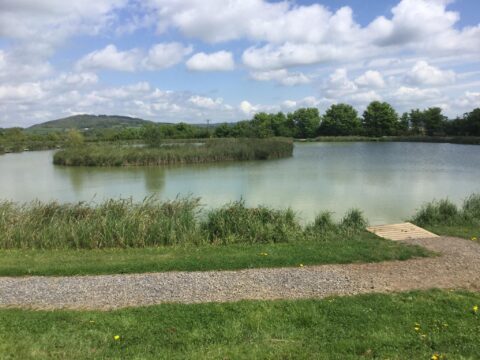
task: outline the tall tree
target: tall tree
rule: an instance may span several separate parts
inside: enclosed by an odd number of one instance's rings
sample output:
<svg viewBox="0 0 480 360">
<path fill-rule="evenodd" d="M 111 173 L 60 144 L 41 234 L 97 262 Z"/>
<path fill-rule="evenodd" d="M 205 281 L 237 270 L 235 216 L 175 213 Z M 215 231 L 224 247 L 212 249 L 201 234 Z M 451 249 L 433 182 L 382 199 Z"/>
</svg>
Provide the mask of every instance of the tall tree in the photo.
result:
<svg viewBox="0 0 480 360">
<path fill-rule="evenodd" d="M 447 119 L 442 113 L 441 108 L 437 107 L 427 109 L 423 113 L 425 133 L 430 136 L 437 135 L 442 135 L 444 132 L 445 123 Z"/>
<path fill-rule="evenodd" d="M 466 124 L 466 132 L 468 135 L 475 136 L 480 136 L 480 108 L 475 108 L 472 112 L 468 113 L 464 116 Z"/>
<path fill-rule="evenodd" d="M 409 120 L 411 128 L 411 133 L 415 135 L 425 134 L 423 133 L 425 132 L 424 125 L 424 113 L 418 109 L 412 109 L 409 114 Z"/>
<path fill-rule="evenodd" d="M 319 112 L 317 108 L 301 108 L 292 113 L 289 113 L 287 117 L 288 120 L 292 121 L 295 126 L 296 130 L 295 136 L 298 138 L 312 138 L 316 136 L 319 127 L 320 121 L 320 117 Z"/>
<path fill-rule="evenodd" d="M 328 109 L 323 117 L 319 130 L 319 133 L 323 135 L 333 135 L 342 136 L 359 134 L 361 130 L 361 122 L 358 117 L 358 113 L 351 105 L 345 104 L 334 104 Z"/>
<path fill-rule="evenodd" d="M 397 134 L 398 130 L 398 115 L 391 105 L 385 102 L 373 101 L 375 102 L 370 103 L 363 115 L 363 123 L 366 134 L 372 136 L 391 136 Z"/>
</svg>

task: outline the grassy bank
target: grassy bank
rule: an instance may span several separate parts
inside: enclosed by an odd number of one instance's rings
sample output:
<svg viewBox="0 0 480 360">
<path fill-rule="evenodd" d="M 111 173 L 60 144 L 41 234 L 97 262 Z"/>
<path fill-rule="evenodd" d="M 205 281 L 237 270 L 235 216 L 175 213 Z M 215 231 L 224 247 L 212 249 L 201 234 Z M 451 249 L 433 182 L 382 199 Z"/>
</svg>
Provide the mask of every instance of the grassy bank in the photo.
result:
<svg viewBox="0 0 480 360">
<path fill-rule="evenodd" d="M 167 146 L 153 147 L 138 147 L 98 145 L 93 145 L 74 147 L 58 151 L 54 156 L 53 164 L 72 166 L 123 166 L 160 165 L 230 161 L 261 160 L 282 158 L 292 156 L 293 150 L 293 142 L 287 139 L 274 138 L 270 139 L 216 139 L 208 140 L 201 145 L 189 143 L 179 145 L 171 144 Z"/>
<path fill-rule="evenodd" d="M 466 144 L 471 145 L 480 145 L 480 137 L 470 136 L 388 136 L 378 137 L 356 136 L 322 136 L 307 141 L 328 142 L 415 142 L 438 143 Z"/>
<path fill-rule="evenodd" d="M 154 272 L 172 271 L 232 270 L 252 268 L 285 267 L 296 267 L 304 265 L 336 264 L 362 262 L 376 262 L 392 260 L 405 260 L 415 257 L 430 256 L 429 252 L 422 247 L 408 246 L 381 239 L 367 232 L 361 232 L 351 237 L 344 237 L 339 234 L 320 241 L 303 241 L 284 243 L 214 245 L 192 246 L 180 246 L 91 250 L 74 250 L 70 249 L 56 250 L 0 250 L 0 276 L 49 275 L 57 276 Z"/>
<path fill-rule="evenodd" d="M 85 311 L 40 311 L 0 310 L 0 353 L 8 359 L 85 359 L 96 358 L 123 359 L 130 358 L 153 359 L 326 359 L 431 359 L 434 355 L 441 359 L 476 359 L 480 351 L 480 313 L 475 313 L 473 307 L 480 304 L 479 293 L 434 291 L 384 295 L 377 294 L 316 300 L 288 301 L 245 301 L 236 303 L 183 305 L 171 304 L 107 312 Z"/>
<path fill-rule="evenodd" d="M 185 199 L 168 202 L 159 202 L 151 198 L 139 203 L 128 200 L 113 200 L 97 205 L 83 203 L 75 204 L 42 203 L 38 202 L 23 205 L 5 202 L 0 205 L 0 275 L 58 275 L 124 273 L 181 270 L 187 271 L 202 270 L 227 270 L 247 268 L 292 266 L 337 263 L 370 262 L 399 259 L 403 260 L 418 256 L 430 256 L 429 252 L 424 249 L 383 240 L 365 231 L 366 221 L 358 210 L 349 211 L 340 222 L 334 222 L 329 213 L 319 214 L 313 223 L 303 225 L 292 210 L 276 210 L 265 207 L 249 208 L 242 202 L 235 202 L 213 210 L 202 210 L 197 199 Z"/>
<path fill-rule="evenodd" d="M 422 206 L 412 219 L 413 223 L 426 228 L 431 231 L 438 234 L 461 237 L 477 241 L 480 239 L 480 194 L 473 194 L 464 200 L 463 204 L 459 207 L 447 199 L 433 201 Z"/>
</svg>

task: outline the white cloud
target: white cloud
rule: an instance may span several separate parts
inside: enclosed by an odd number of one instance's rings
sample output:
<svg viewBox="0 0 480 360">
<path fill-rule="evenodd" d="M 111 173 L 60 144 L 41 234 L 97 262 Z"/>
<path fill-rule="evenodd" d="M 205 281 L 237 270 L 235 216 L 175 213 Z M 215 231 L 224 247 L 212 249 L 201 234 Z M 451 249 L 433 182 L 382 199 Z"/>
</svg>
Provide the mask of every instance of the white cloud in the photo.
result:
<svg viewBox="0 0 480 360">
<path fill-rule="evenodd" d="M 38 60 L 30 58 L 26 59 L 18 55 L 15 51 L 11 52 L 0 50 L 0 80 L 3 82 L 14 82 L 18 83 L 30 81 L 34 81 L 52 74 L 53 73 L 53 69 L 50 63 L 42 60 Z"/>
<path fill-rule="evenodd" d="M 256 107 L 254 106 L 249 102 L 245 100 L 241 102 L 239 106 L 240 109 L 244 114 L 249 116 L 253 114 L 258 111 Z"/>
<path fill-rule="evenodd" d="M 454 101 L 454 104 L 458 106 L 459 108 L 465 112 L 470 111 L 475 108 L 480 108 L 480 92 L 476 92 L 466 91 L 464 94 Z"/>
<path fill-rule="evenodd" d="M 185 46 L 181 44 L 176 42 L 170 43 L 163 43 L 157 44 L 151 47 L 146 58 L 143 61 L 143 66 L 150 70 L 163 69 L 173 66 L 183 61 L 184 57 L 190 54 L 193 50 L 193 46 Z"/>
<path fill-rule="evenodd" d="M 86 55 L 77 62 L 76 68 L 80 70 L 91 69 L 108 69 L 120 71 L 135 71 L 140 60 L 140 55 L 139 50 L 135 49 L 124 51 L 118 51 L 115 45 L 111 44 L 100 50 L 96 50 Z"/>
<path fill-rule="evenodd" d="M 30 46 L 30 50 L 34 48 L 43 56 L 52 53 L 53 49 L 66 40 L 70 36 L 81 34 L 96 34 L 112 21 L 113 12 L 126 4 L 126 0 L 90 0 L 74 1 L 52 0 L 1 0 L 0 5 L 0 37 L 11 38 L 22 42 L 23 47 Z"/>
<path fill-rule="evenodd" d="M 28 103 L 36 101 L 40 99 L 45 95 L 39 83 L 23 83 L 18 85 L 0 85 L 0 100 L 3 102 L 19 102 L 24 101 Z"/>
<path fill-rule="evenodd" d="M 99 80 L 97 74 L 90 72 L 82 72 L 78 73 L 62 73 L 57 77 L 51 80 L 45 80 L 42 87 L 46 89 L 56 89 L 74 87 L 82 87 L 97 84 Z"/>
<path fill-rule="evenodd" d="M 348 78 L 347 70 L 343 68 L 335 69 L 335 72 L 331 74 L 325 86 L 325 90 L 329 97 L 335 97 L 333 98 L 341 97 L 354 92 L 357 91 L 358 88 L 356 84 Z"/>
<path fill-rule="evenodd" d="M 209 97 L 205 97 L 197 95 L 196 95 L 189 97 L 188 101 L 196 106 L 200 107 L 201 108 L 212 109 L 219 108 L 223 103 L 223 99 L 219 98 L 215 99 L 213 99 Z"/>
<path fill-rule="evenodd" d="M 368 70 L 363 74 L 355 79 L 355 83 L 359 86 L 361 87 L 376 88 L 382 88 L 385 86 L 385 82 L 380 72 Z"/>
<path fill-rule="evenodd" d="M 215 53 L 207 54 L 203 52 L 197 53 L 190 58 L 186 63 L 187 69 L 194 71 L 230 71 L 234 69 L 235 65 L 232 53 L 225 51 L 220 51 Z"/>
<path fill-rule="evenodd" d="M 413 87 L 401 86 L 394 94 L 394 96 L 397 101 L 404 102 L 410 102 L 412 101 L 418 103 L 419 101 L 434 100 L 439 100 L 441 96 L 441 92 L 437 89 L 433 88 L 429 89 L 422 89 L 417 87 Z"/>
<path fill-rule="evenodd" d="M 449 84 L 455 82 L 456 78 L 455 72 L 450 70 L 442 70 L 434 66 L 429 65 L 427 61 L 418 61 L 413 67 L 407 75 L 407 79 L 410 83 L 420 85 L 442 85 Z"/>
<path fill-rule="evenodd" d="M 287 86 L 293 86 L 297 85 L 310 83 L 310 78 L 301 72 L 289 72 L 285 69 L 280 69 L 278 70 L 273 70 L 261 72 L 252 72 L 251 76 L 254 80 L 261 81 L 274 81 L 282 85 Z"/>
<path fill-rule="evenodd" d="M 349 96 L 348 100 L 353 103 L 356 104 L 364 104 L 364 105 L 368 104 L 373 101 L 381 101 L 382 97 L 376 92 L 373 89 L 369 91 L 356 93 Z"/>
</svg>

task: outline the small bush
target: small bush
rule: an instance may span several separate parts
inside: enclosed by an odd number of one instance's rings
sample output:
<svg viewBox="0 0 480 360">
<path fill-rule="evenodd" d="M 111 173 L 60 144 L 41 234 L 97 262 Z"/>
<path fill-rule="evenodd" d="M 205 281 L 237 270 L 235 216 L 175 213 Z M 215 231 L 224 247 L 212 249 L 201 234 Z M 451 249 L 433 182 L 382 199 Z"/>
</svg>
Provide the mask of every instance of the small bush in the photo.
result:
<svg viewBox="0 0 480 360">
<path fill-rule="evenodd" d="M 422 206 L 418 212 L 414 215 L 413 222 L 419 225 L 452 224 L 458 219 L 459 214 L 458 209 L 455 204 L 451 203 L 447 198 L 443 200 L 430 202 Z"/>
<path fill-rule="evenodd" d="M 271 243 L 286 242 L 297 239 L 301 234 L 301 228 L 292 210 L 276 210 L 265 207 L 247 208 L 242 200 L 227 205 L 219 209 L 213 210 L 208 213 L 207 220 L 202 224 L 202 228 L 205 232 L 207 237 L 211 242 L 224 244 L 229 243 Z"/>
<path fill-rule="evenodd" d="M 466 198 L 461 209 L 447 199 L 427 203 L 422 206 L 413 217 L 412 222 L 420 226 L 439 225 L 463 225 L 480 223 L 480 194 L 474 194 Z"/>
<path fill-rule="evenodd" d="M 367 220 L 364 217 L 362 211 L 355 209 L 350 209 L 342 219 L 340 223 L 340 228 L 344 231 L 349 233 L 353 233 L 358 232 L 366 228 L 368 224 Z"/>
<path fill-rule="evenodd" d="M 337 224 L 333 220 L 332 216 L 332 212 L 324 211 L 317 215 L 314 220 L 313 223 L 306 227 L 306 231 L 311 234 L 320 234 L 324 235 L 337 232 L 338 228 Z"/>
<path fill-rule="evenodd" d="M 465 199 L 465 200 L 462 207 L 463 213 L 466 219 L 477 221 L 480 221 L 480 194 L 474 194 Z"/>
</svg>

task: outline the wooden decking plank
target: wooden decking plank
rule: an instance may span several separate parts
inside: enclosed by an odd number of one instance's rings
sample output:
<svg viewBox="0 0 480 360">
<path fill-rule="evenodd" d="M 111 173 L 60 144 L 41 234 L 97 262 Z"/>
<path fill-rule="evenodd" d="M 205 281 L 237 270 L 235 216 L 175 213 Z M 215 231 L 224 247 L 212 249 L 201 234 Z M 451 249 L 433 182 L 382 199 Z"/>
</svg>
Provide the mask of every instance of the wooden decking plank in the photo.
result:
<svg viewBox="0 0 480 360">
<path fill-rule="evenodd" d="M 407 223 L 384 225 L 368 227 L 367 230 L 381 237 L 391 240 L 398 241 L 410 239 L 421 238 L 429 238 L 438 237 L 437 235 L 426 230 L 411 223 L 405 222 Z"/>
</svg>

